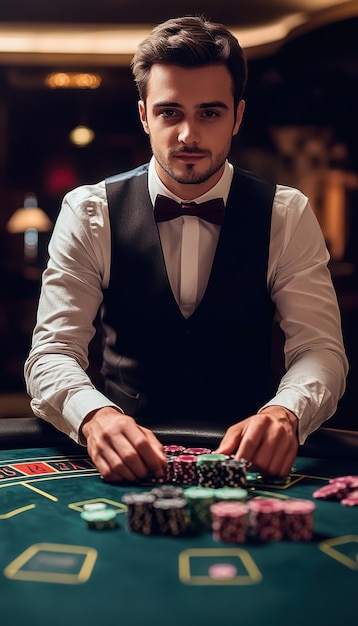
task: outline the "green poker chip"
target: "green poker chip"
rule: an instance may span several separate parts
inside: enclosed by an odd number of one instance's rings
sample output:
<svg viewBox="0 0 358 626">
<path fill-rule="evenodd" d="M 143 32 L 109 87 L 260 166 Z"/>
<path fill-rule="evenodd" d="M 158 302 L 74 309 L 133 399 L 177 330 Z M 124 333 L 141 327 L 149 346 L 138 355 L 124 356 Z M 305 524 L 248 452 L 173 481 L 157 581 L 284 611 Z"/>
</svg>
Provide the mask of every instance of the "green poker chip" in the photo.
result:
<svg viewBox="0 0 358 626">
<path fill-rule="evenodd" d="M 105 508 L 107 509 L 89 510 L 85 510 L 81 513 L 81 517 L 87 524 L 89 528 L 99 530 L 110 529 L 116 527 L 116 513 L 113 509 Z"/>
</svg>

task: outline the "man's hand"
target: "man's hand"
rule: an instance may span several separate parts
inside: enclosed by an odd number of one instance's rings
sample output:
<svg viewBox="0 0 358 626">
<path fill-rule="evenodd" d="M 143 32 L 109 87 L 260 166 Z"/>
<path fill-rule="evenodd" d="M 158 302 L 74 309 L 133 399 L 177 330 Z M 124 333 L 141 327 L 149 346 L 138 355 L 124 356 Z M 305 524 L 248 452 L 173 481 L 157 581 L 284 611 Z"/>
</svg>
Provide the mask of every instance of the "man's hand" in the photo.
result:
<svg viewBox="0 0 358 626">
<path fill-rule="evenodd" d="M 138 425 L 132 417 L 123 414 L 112 407 L 104 407 L 87 415 L 82 425 L 82 435 L 85 439 L 89 454 L 101 475 L 107 481 L 119 481 L 124 480 L 133 481 L 139 478 L 143 478 L 150 472 L 159 477 L 163 475 L 167 464 L 163 447 L 152 431 Z"/>
<path fill-rule="evenodd" d="M 250 462 L 254 468 L 267 474 L 281 476 L 289 474 L 292 465 L 296 457 L 298 449 L 297 429 L 298 421 L 295 415 L 290 411 L 280 406 L 269 406 L 258 413 L 228 428 L 216 452 L 226 454 L 235 454 L 235 458 L 243 458 Z"/>
</svg>

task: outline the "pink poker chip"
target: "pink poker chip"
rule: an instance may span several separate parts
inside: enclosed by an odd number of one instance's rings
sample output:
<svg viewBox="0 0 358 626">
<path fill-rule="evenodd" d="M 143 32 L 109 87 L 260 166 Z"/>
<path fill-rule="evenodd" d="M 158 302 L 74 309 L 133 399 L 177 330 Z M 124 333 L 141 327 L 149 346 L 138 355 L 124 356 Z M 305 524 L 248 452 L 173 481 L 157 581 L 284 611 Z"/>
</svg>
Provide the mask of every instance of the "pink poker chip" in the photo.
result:
<svg viewBox="0 0 358 626">
<path fill-rule="evenodd" d="M 197 458 L 196 455 L 190 454 L 192 455 L 186 454 L 179 454 L 181 455 L 177 455 L 174 459 L 174 462 L 175 464 L 195 463 L 197 462 Z"/>
<path fill-rule="evenodd" d="M 305 515 L 313 513 L 315 506 L 314 502 L 309 500 L 301 499 L 293 499 L 291 500 L 287 500 L 282 502 L 283 511 L 287 515 Z"/>
<path fill-rule="evenodd" d="M 358 490 L 355 490 L 350 492 L 341 500 L 341 504 L 345 505 L 346 506 L 358 506 Z"/>
<path fill-rule="evenodd" d="M 191 448 L 187 448 L 184 450 L 184 454 L 194 455 L 209 454 L 212 452 L 211 449 L 202 447 L 189 447 Z"/>
<path fill-rule="evenodd" d="M 174 454 L 172 455 L 180 454 L 184 452 L 185 448 L 184 446 L 176 445 L 167 445 L 163 447 L 166 454 Z"/>
<path fill-rule="evenodd" d="M 266 514 L 272 514 L 279 513 L 283 510 L 283 505 L 282 501 L 271 499 L 256 498 L 249 502 L 249 507 L 251 511 L 255 513 Z"/>
<path fill-rule="evenodd" d="M 211 514 L 220 518 L 239 518 L 247 515 L 248 509 L 247 505 L 243 503 L 236 501 L 220 501 L 211 505 L 210 508 Z"/>
<path fill-rule="evenodd" d="M 347 491 L 348 487 L 344 483 L 336 481 L 324 486 L 313 492 L 313 497 L 317 499 L 332 499 L 341 500 L 345 495 Z"/>
<path fill-rule="evenodd" d="M 214 579 L 221 580 L 226 580 L 234 578 L 237 574 L 237 569 L 234 565 L 227 563 L 217 563 L 210 566 L 208 572 L 210 577 Z"/>
</svg>

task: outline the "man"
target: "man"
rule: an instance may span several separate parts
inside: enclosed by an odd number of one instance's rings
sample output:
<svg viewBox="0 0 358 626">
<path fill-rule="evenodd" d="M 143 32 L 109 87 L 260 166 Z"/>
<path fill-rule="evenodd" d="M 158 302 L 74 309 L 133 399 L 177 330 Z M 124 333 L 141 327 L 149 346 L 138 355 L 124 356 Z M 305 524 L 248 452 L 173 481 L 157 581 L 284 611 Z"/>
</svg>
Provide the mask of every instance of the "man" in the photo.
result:
<svg viewBox="0 0 358 626">
<path fill-rule="evenodd" d="M 228 429 L 217 451 L 243 457 L 268 474 L 287 475 L 301 442 L 333 413 L 344 390 L 347 369 L 336 297 L 327 267 L 328 255 L 320 230 L 306 197 L 296 190 L 270 183 L 236 168 L 227 161 L 233 136 L 238 133 L 243 116 L 246 61 L 237 40 L 222 26 L 197 17 L 183 17 L 160 24 L 140 46 L 131 64 L 140 96 L 139 115 L 154 155 L 148 164 L 92 186 L 83 186 L 66 195 L 51 239 L 31 352 L 24 368 L 34 412 L 86 446 L 101 475 L 108 480 L 132 480 L 151 472 L 160 477 L 166 464 L 163 448 L 150 428 L 155 424 L 190 420 L 200 431 L 200 424 L 209 423 Z M 94 333 L 93 322 L 100 306 L 105 337 L 103 354 L 104 394 L 95 388 L 85 373 L 88 363 L 88 345 Z M 286 372 L 276 390 L 270 388 L 270 347 L 274 313 L 285 335 Z M 177 201 L 185 216 L 177 215 L 177 204 L 158 212 L 166 202 L 164 197 Z M 208 199 L 211 215 L 201 214 Z"/>
</svg>

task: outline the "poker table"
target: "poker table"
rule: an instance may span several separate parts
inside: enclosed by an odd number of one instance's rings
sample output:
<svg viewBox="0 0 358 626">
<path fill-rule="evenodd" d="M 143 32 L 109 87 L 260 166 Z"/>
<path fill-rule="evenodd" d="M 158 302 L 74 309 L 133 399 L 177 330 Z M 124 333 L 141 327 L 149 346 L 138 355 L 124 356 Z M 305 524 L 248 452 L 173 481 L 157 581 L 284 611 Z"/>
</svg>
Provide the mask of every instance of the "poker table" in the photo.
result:
<svg viewBox="0 0 358 626">
<path fill-rule="evenodd" d="M 44 422 L 30 417 L 0 419 L 0 620 L 4 626 L 116 625 L 131 626 L 215 626 L 223 624 L 249 626 L 358 625 L 358 619 L 358 507 L 347 507 L 337 501 L 315 500 L 314 533 L 311 541 L 274 541 L 262 543 L 251 541 L 239 544 L 219 543 L 207 532 L 176 537 L 134 533 L 127 530 L 125 508 L 121 497 L 130 490 L 147 490 L 152 487 L 110 484 L 101 479 L 83 447 L 77 446 Z M 321 427 L 301 448 L 287 485 L 260 484 L 254 487 L 250 497 L 289 498 L 312 499 L 313 491 L 327 483 L 330 477 L 358 474 L 358 433 Z M 171 431 L 159 426 L 153 428 L 164 444 L 204 445 L 214 450 L 222 434 L 203 427 L 199 431 L 185 426 Z M 115 528 L 100 530 L 90 529 L 81 517 L 85 503 L 105 503 L 117 512 Z M 236 566 L 236 575 L 229 578 L 213 578 L 208 573 L 212 564 Z"/>
</svg>

